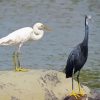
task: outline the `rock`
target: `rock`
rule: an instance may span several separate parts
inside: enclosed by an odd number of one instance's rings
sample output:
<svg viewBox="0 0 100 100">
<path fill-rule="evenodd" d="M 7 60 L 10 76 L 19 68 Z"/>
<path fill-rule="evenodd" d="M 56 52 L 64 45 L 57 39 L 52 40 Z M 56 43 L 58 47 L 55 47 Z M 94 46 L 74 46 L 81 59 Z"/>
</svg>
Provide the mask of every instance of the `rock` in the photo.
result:
<svg viewBox="0 0 100 100">
<path fill-rule="evenodd" d="M 90 96 L 88 100 L 100 100 L 100 91 L 95 90 L 91 91 L 92 93 L 91 92 L 92 96 L 91 98 Z"/>
<path fill-rule="evenodd" d="M 66 97 L 70 94 L 72 90 L 71 85 L 71 78 L 66 79 L 66 78 L 64 73 L 52 70 L 31 70 L 28 72 L 22 72 L 6 71 L 0 71 L 0 100 L 65 100 L 63 99 L 67 100 Z M 85 89 L 84 90 L 88 97 L 90 96 L 90 89 L 88 87 L 84 86 L 81 86 Z M 77 94 L 78 92 L 78 85 L 76 81 L 74 81 L 74 88 L 76 92 Z M 70 100 L 74 100 L 72 99 L 67 99 Z"/>
</svg>

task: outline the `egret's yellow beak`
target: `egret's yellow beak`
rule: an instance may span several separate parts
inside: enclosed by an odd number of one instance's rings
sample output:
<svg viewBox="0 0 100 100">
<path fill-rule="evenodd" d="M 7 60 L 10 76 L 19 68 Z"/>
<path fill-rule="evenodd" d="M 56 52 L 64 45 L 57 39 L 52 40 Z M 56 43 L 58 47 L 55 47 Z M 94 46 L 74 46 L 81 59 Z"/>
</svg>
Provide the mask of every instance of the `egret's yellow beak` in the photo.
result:
<svg viewBox="0 0 100 100">
<path fill-rule="evenodd" d="M 44 30 L 48 31 L 52 31 L 48 26 L 44 25 Z"/>
</svg>

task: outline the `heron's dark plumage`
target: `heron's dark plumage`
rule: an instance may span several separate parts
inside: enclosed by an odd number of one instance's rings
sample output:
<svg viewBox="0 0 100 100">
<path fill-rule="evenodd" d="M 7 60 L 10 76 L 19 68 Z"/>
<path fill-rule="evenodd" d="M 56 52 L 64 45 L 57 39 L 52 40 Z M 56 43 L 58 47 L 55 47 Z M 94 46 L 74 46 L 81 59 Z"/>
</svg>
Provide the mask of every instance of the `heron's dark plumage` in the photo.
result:
<svg viewBox="0 0 100 100">
<path fill-rule="evenodd" d="M 76 72 L 81 70 L 81 69 L 84 65 L 87 59 L 88 55 L 88 37 L 89 29 L 87 19 L 89 17 L 85 16 L 85 35 L 84 40 L 73 49 L 68 58 L 65 70 L 66 76 L 67 77 L 65 78 L 72 77 L 73 71 L 73 69 L 75 74 Z"/>
</svg>

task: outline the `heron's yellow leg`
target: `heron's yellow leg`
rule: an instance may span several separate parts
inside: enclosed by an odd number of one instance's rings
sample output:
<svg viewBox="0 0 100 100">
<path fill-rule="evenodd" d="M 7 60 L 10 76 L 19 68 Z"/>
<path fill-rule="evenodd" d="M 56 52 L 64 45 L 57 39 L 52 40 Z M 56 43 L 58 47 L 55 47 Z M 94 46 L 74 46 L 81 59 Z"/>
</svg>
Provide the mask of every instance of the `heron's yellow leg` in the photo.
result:
<svg viewBox="0 0 100 100">
<path fill-rule="evenodd" d="M 80 71 L 79 71 L 77 76 L 78 86 L 79 90 L 79 94 L 80 96 L 84 96 L 85 94 L 85 92 L 81 86 L 80 83 L 79 79 Z"/>
<path fill-rule="evenodd" d="M 73 82 L 74 78 L 74 70 L 73 68 L 72 79 L 72 94 L 71 92 L 70 96 L 73 96 L 77 99 L 80 97 L 79 94 L 75 93 L 74 90 L 74 80 Z"/>
<path fill-rule="evenodd" d="M 84 96 L 85 95 L 85 91 L 83 89 L 80 85 L 80 83 L 78 83 L 79 93 L 80 96 Z"/>
<path fill-rule="evenodd" d="M 72 93 L 69 95 L 75 97 L 76 99 L 77 100 L 82 96 L 84 95 L 82 95 L 83 91 L 82 94 L 80 88 L 81 88 L 79 82 L 79 77 L 80 71 L 78 74 L 77 78 L 78 82 L 78 86 L 80 93 L 78 93 L 74 92 L 74 80 L 73 82 L 74 76 L 74 70 L 73 68 L 72 79 Z"/>
</svg>

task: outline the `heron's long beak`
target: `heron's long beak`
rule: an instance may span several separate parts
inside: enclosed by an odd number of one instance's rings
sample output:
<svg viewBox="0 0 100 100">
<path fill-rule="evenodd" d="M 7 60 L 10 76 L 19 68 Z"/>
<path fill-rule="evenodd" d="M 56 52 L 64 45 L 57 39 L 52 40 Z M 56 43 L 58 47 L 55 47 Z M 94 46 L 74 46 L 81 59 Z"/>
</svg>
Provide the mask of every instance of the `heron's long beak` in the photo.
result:
<svg viewBox="0 0 100 100">
<path fill-rule="evenodd" d="M 44 25 L 44 30 L 48 31 L 52 31 L 48 26 Z"/>
</svg>

